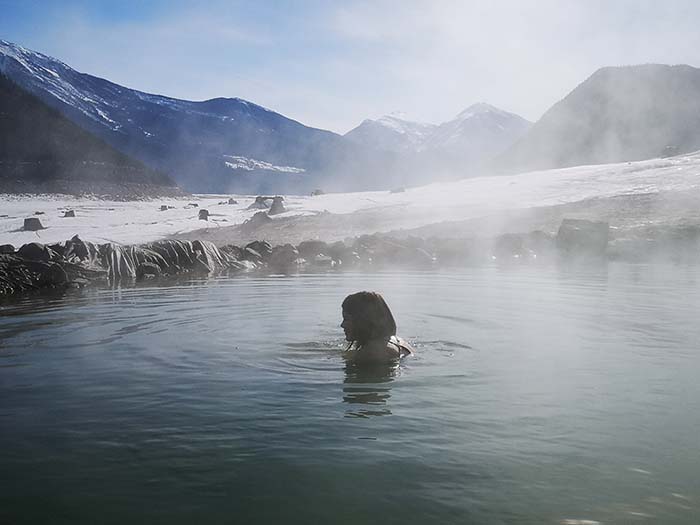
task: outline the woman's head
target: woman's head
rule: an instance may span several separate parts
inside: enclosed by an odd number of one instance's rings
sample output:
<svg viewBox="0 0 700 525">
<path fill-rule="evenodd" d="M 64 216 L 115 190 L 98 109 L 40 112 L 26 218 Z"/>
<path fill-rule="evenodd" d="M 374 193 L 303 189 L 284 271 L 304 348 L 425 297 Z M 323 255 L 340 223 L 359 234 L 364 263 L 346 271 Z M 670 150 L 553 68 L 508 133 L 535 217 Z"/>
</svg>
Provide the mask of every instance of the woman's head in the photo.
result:
<svg viewBox="0 0 700 525">
<path fill-rule="evenodd" d="M 344 330 L 347 340 L 361 346 L 365 344 L 370 340 L 377 338 L 387 338 L 396 334 L 396 323 L 389 308 L 381 295 L 375 292 L 362 291 L 347 296 L 342 304 L 343 320 L 341 326 Z"/>
</svg>

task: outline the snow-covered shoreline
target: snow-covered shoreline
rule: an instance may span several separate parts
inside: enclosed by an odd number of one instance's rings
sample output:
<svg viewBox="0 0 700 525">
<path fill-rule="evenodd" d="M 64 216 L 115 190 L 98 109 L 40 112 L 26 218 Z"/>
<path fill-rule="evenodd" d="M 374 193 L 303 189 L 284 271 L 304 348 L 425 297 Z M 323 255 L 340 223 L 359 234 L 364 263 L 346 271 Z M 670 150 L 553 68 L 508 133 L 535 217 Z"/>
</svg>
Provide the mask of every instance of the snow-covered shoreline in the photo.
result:
<svg viewBox="0 0 700 525">
<path fill-rule="evenodd" d="M 381 191 L 305 196 L 285 195 L 285 206 L 288 211 L 278 217 L 313 215 L 326 211 L 337 214 L 371 211 L 376 220 L 368 227 L 383 231 L 382 216 L 395 228 L 398 221 L 403 228 L 415 228 L 443 221 L 466 220 L 505 210 L 517 210 L 566 204 L 593 198 L 608 198 L 625 195 L 688 191 L 700 189 L 700 152 L 671 158 L 531 172 L 512 176 L 470 178 L 454 182 L 437 183 L 396 193 Z M 259 210 L 247 210 L 254 199 L 253 195 L 195 195 L 189 198 L 166 198 L 143 201 L 112 201 L 56 195 L 31 196 L 0 194 L 0 244 L 21 245 L 30 242 L 50 243 L 63 241 L 75 235 L 92 242 L 113 242 L 121 244 L 139 244 L 206 228 L 217 228 L 241 224 Z M 23 220 L 28 217 L 38 217 L 46 228 L 37 232 L 22 231 Z M 203 208 L 210 212 L 209 221 L 198 220 L 198 211 Z M 63 218 L 65 210 L 75 210 L 75 218 Z M 231 196 L 239 203 L 226 204 Z M 161 212 L 161 206 L 170 207 Z"/>
</svg>

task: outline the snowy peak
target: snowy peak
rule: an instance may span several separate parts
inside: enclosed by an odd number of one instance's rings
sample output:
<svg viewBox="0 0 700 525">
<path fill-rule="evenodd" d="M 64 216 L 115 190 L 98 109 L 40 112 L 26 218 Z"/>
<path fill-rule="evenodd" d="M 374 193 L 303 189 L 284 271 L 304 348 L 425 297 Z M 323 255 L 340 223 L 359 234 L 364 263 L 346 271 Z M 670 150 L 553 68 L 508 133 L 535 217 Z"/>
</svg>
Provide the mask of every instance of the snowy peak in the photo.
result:
<svg viewBox="0 0 700 525">
<path fill-rule="evenodd" d="M 370 122 L 375 122 L 380 125 L 384 126 L 399 134 L 424 134 L 435 128 L 436 126 L 432 124 L 416 122 L 407 120 L 404 113 L 391 113 L 393 114 L 386 115 L 375 121 L 365 120 L 365 123 Z"/>
<path fill-rule="evenodd" d="M 487 157 L 492 156 L 502 152 L 522 136 L 530 127 L 531 123 L 518 115 L 505 111 L 485 103 L 481 102 L 469 107 L 457 115 L 455 119 L 444 123 L 439 126 L 424 145 L 424 149 L 441 151 L 452 156 L 466 158 Z"/>
<path fill-rule="evenodd" d="M 470 106 L 460 113 L 459 113 L 455 119 L 463 120 L 471 118 L 478 115 L 488 114 L 497 115 L 513 115 L 505 111 L 483 102 L 479 102 Z"/>
<path fill-rule="evenodd" d="M 521 117 L 480 101 L 470 106 L 451 120 L 438 125 L 408 121 L 403 114 L 390 114 L 375 120 L 366 120 L 356 128 L 347 133 L 346 137 L 367 147 L 372 147 L 400 153 L 416 153 L 450 157 L 459 162 L 480 161 L 484 158 L 501 152 L 518 139 L 529 128 L 530 123 Z"/>
<path fill-rule="evenodd" d="M 29 71 L 35 71 L 37 65 L 49 66 L 53 64 L 62 68 L 66 68 L 69 66 L 58 60 L 38 52 L 33 51 L 16 44 L 0 39 L 0 71 L 4 71 L 5 62 L 2 58 L 7 57 L 14 59 Z M 57 74 L 56 72 L 44 69 L 51 74 Z"/>
<path fill-rule="evenodd" d="M 423 123 L 406 120 L 404 113 L 392 113 L 375 120 L 365 119 L 360 125 L 349 132 L 344 136 L 352 141 L 363 146 L 395 152 L 417 151 L 437 126 L 433 124 Z"/>
</svg>

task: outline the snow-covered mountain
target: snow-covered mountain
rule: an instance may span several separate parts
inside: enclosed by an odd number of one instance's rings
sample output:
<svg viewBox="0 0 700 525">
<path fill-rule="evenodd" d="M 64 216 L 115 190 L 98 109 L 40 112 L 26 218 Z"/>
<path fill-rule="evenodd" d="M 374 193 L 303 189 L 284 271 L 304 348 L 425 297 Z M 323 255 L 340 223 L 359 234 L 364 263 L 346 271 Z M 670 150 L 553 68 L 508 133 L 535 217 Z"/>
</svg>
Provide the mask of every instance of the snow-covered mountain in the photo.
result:
<svg viewBox="0 0 700 525">
<path fill-rule="evenodd" d="M 438 126 L 421 147 L 423 151 L 441 152 L 460 158 L 469 159 L 490 157 L 503 151 L 521 137 L 530 127 L 531 123 L 518 115 L 510 113 L 485 103 L 481 102 L 472 105 L 460 113 L 453 119 Z"/>
<path fill-rule="evenodd" d="M 330 189 L 349 189 L 372 182 L 382 184 L 371 170 L 381 170 L 386 155 L 362 150 L 355 144 L 332 132 L 309 127 L 258 105 L 238 98 L 218 98 L 199 102 L 183 100 L 133 90 L 94 76 L 76 71 L 61 61 L 0 39 L 0 71 L 21 87 L 113 146 L 152 167 L 169 174 L 185 189 L 198 192 L 250 191 L 296 191 L 315 187 L 326 177 L 323 187 Z M 252 159 L 257 163 L 231 163 L 230 156 Z M 286 170 L 268 169 L 268 166 L 292 168 Z"/>
<path fill-rule="evenodd" d="M 482 102 L 473 105 L 460 113 L 453 119 L 438 125 L 415 122 L 410 121 L 392 114 L 376 120 L 366 120 L 344 136 L 365 147 L 373 147 L 398 153 L 412 155 L 415 161 L 425 166 L 438 165 L 443 169 L 453 168 L 458 171 L 464 167 L 478 165 L 502 152 L 519 139 L 530 127 L 531 123 L 518 115 L 504 111 L 488 104 Z"/>
<path fill-rule="evenodd" d="M 414 122 L 405 119 L 402 114 L 390 114 L 376 120 L 366 119 L 358 126 L 347 133 L 345 137 L 361 145 L 401 153 L 419 151 L 427 139 L 435 130 L 437 126 L 433 124 Z"/>
</svg>

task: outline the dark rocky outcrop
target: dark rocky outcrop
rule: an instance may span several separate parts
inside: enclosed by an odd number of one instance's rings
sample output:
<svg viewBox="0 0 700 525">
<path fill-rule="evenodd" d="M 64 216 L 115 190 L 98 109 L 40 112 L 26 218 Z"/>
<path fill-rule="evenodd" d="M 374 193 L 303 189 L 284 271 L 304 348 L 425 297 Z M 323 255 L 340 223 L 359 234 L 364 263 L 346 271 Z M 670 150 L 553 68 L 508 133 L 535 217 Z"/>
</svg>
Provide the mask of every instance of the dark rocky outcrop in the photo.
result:
<svg viewBox="0 0 700 525">
<path fill-rule="evenodd" d="M 17 252 L 17 256 L 30 260 L 47 262 L 58 258 L 58 254 L 50 248 L 40 243 L 33 243 L 24 244 Z"/>
<path fill-rule="evenodd" d="M 92 281 L 114 282 L 125 279 L 142 279 L 146 277 L 172 276 L 187 272 L 204 273 L 226 270 L 238 270 L 250 267 L 207 241 L 191 241 L 165 240 L 138 246 L 124 246 L 112 243 L 96 244 L 84 241 L 76 236 L 70 240 L 51 247 L 36 243 L 24 244 L 16 253 L 0 255 L 0 295 L 45 288 L 51 288 L 82 284 Z"/>
<path fill-rule="evenodd" d="M 208 220 L 209 215 L 209 211 L 205 209 L 200 209 L 198 213 L 198 216 L 199 220 Z"/>
<path fill-rule="evenodd" d="M 307 268 L 317 272 L 338 268 L 369 268 L 402 267 L 417 269 L 483 264 L 517 264 L 543 260 L 552 261 L 583 257 L 589 260 L 625 259 L 631 261 L 661 259 L 677 262 L 700 262 L 700 225 L 650 226 L 610 240 L 609 223 L 575 219 L 564 219 L 556 235 L 542 231 L 504 234 L 493 238 L 444 238 L 394 237 L 380 234 L 366 235 L 329 244 L 318 240 L 303 241 L 297 246 L 290 244 L 274 246 L 264 240 L 254 241 L 242 247 L 229 245 L 218 248 L 209 241 L 164 240 L 136 246 L 124 246 L 111 243 L 97 244 L 84 241 L 76 236 L 66 242 L 49 245 L 34 243 L 25 244 L 16 251 L 12 245 L 0 245 L 0 295 L 47 288 L 65 287 L 95 281 L 114 282 L 132 279 L 163 278 L 184 273 L 207 274 L 224 270 L 253 270 L 287 272 Z"/>
<path fill-rule="evenodd" d="M 66 218 L 74 218 L 75 216 L 75 211 L 73 210 L 67 210 L 66 212 L 65 210 L 63 217 Z"/>
<path fill-rule="evenodd" d="M 321 254 L 330 255 L 330 250 L 328 245 L 326 242 L 315 240 L 311 240 L 307 241 L 304 241 L 299 244 L 297 248 L 300 256 L 306 259 L 310 259 L 316 256 Z"/>
<path fill-rule="evenodd" d="M 142 262 L 137 266 L 136 271 L 136 279 L 141 280 L 147 277 L 160 277 L 162 272 L 160 267 L 156 264 L 147 262 Z"/>
<path fill-rule="evenodd" d="M 286 245 L 275 246 L 272 250 L 269 261 L 269 266 L 274 269 L 285 269 L 299 265 L 301 263 L 298 250 L 292 244 L 284 244 Z"/>
<path fill-rule="evenodd" d="M 269 260 L 272 254 L 272 247 L 267 241 L 254 241 L 244 246 L 243 258 L 248 260 L 261 262 L 265 262 Z"/>
</svg>

